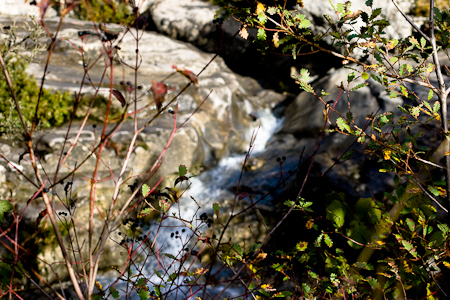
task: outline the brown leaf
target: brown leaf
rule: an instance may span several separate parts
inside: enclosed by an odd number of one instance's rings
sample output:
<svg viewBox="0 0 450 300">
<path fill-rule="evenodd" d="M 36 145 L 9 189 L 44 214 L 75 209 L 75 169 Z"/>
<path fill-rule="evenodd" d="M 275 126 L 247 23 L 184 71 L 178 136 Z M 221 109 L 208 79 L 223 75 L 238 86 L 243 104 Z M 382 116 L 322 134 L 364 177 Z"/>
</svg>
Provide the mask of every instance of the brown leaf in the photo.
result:
<svg viewBox="0 0 450 300">
<path fill-rule="evenodd" d="M 47 209 L 43 209 L 45 210 L 42 210 L 36 220 L 36 227 L 40 224 L 41 220 L 47 215 Z"/>
<path fill-rule="evenodd" d="M 114 90 L 113 88 L 112 93 L 120 102 L 123 108 L 126 104 L 126 101 L 124 97 L 120 91 L 115 89 Z"/>
<path fill-rule="evenodd" d="M 176 69 L 177 72 L 181 74 L 187 78 L 192 82 L 196 89 L 197 87 L 198 89 L 198 79 L 196 75 L 191 71 L 184 68 L 179 68 L 175 65 L 172 65 L 173 70 L 174 69 Z"/>
</svg>

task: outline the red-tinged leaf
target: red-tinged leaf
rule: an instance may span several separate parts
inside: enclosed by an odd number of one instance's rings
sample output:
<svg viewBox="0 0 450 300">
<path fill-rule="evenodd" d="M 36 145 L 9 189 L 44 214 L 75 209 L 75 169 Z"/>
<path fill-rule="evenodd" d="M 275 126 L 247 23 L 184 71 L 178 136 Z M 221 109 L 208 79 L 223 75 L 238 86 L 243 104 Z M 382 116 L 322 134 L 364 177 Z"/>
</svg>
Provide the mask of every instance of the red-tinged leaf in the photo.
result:
<svg viewBox="0 0 450 300">
<path fill-rule="evenodd" d="M 40 0 L 40 1 L 38 4 L 36 0 L 30 2 L 30 5 L 35 5 L 39 7 L 40 11 L 41 20 L 43 19 L 45 14 L 47 10 L 53 3 L 51 3 L 47 0 Z"/>
<path fill-rule="evenodd" d="M 241 194 L 240 192 L 239 199 L 240 200 L 241 200 L 245 198 L 251 196 L 246 192 L 242 192 Z"/>
<path fill-rule="evenodd" d="M 124 97 L 120 91 L 115 89 L 114 90 L 113 88 L 112 93 L 120 102 L 123 108 L 126 104 L 126 101 Z"/>
<path fill-rule="evenodd" d="M 184 68 L 179 68 L 175 65 L 172 65 L 173 70 L 174 69 L 176 69 L 177 72 L 181 74 L 187 78 L 192 82 L 196 89 L 197 87 L 198 89 L 198 79 L 196 75 L 191 71 Z"/>
<path fill-rule="evenodd" d="M 156 82 L 154 79 L 152 82 L 151 90 L 153 94 L 155 102 L 155 104 L 157 107 L 158 111 L 161 110 L 162 105 L 165 100 L 167 93 L 169 92 L 168 87 L 167 85 L 161 82 Z"/>
<path fill-rule="evenodd" d="M 43 209 L 45 210 L 42 210 L 36 220 L 36 227 L 40 224 L 41 220 L 47 215 L 47 209 Z"/>
</svg>

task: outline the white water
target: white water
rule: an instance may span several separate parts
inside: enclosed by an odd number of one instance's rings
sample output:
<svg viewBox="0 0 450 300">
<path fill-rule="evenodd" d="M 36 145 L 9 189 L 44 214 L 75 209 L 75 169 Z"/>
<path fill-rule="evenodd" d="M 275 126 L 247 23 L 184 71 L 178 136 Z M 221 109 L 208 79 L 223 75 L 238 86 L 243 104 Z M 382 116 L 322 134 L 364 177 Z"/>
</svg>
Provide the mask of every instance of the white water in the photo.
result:
<svg viewBox="0 0 450 300">
<path fill-rule="evenodd" d="M 180 211 L 183 220 L 192 220 L 192 226 L 200 231 L 207 229 L 207 225 L 200 220 L 200 215 L 206 213 L 210 219 L 213 215 L 213 203 L 220 203 L 225 199 L 231 199 L 235 196 L 228 188 L 237 185 L 246 154 L 231 156 L 221 159 L 217 166 L 210 170 L 204 172 L 198 176 L 189 179 L 190 186 L 180 201 L 180 208 L 174 205 L 168 213 L 171 217 L 174 212 L 178 216 Z M 157 247 L 161 249 L 161 253 L 171 254 L 179 259 L 183 253 L 183 248 L 189 247 L 189 240 L 197 240 L 197 238 L 187 226 L 180 221 L 173 218 L 168 218 L 162 221 L 162 228 L 157 225 L 152 225 L 147 232 L 151 240 L 154 240 L 156 232 L 158 231 Z M 276 119 L 268 109 L 259 112 L 260 128 L 257 127 L 249 130 L 246 136 L 248 143 L 257 129 L 257 135 L 252 151 L 253 155 L 263 151 L 267 142 L 282 123 L 282 119 Z M 155 275 L 154 269 L 158 267 L 156 260 L 151 256 L 145 265 L 143 273 L 154 284 L 160 284 L 162 280 Z M 229 289 L 222 297 L 236 297 L 244 291 L 240 289 Z M 179 291 L 171 294 L 170 299 L 185 299 L 186 295 Z M 218 294 L 223 287 L 208 287 L 208 292 L 212 294 Z M 179 275 L 173 287 L 183 284 L 184 277 Z M 202 267 L 197 261 L 188 271 L 192 271 Z M 171 268 L 171 273 L 179 269 L 179 263 L 174 263 Z M 174 262 L 171 258 L 165 257 L 164 261 L 167 265 Z M 192 299 L 203 295 L 201 291 L 200 293 L 193 295 Z M 196 250 L 200 250 L 202 243 L 197 243 Z M 132 294 L 132 299 L 139 299 L 136 293 Z M 150 291 L 153 290 L 152 284 L 148 284 Z M 191 259 L 184 266 L 189 267 Z M 193 201 L 192 196 L 201 208 Z M 118 289 L 123 285 L 119 282 Z M 175 237 L 170 237 L 173 232 Z M 188 292 L 186 287 L 183 292 Z M 193 288 L 193 292 L 199 288 Z M 185 232 L 181 233 L 184 227 Z M 178 236 L 174 233 L 178 231 Z M 163 277 L 167 279 L 168 275 Z"/>
</svg>

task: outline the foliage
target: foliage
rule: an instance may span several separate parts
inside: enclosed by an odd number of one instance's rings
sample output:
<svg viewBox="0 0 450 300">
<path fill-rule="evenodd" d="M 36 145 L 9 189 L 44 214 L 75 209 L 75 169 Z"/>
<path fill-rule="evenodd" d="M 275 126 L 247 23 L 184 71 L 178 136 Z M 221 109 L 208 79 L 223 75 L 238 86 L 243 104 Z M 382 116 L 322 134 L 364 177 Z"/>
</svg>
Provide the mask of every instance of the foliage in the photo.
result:
<svg viewBox="0 0 450 300">
<path fill-rule="evenodd" d="M 37 198 L 43 198 L 45 207 L 37 216 L 35 227 L 44 228 L 49 220 L 75 292 L 80 299 L 104 299 L 137 296 L 141 299 L 204 298 L 209 296 L 211 286 L 221 285 L 221 291 L 213 297 L 219 299 L 232 284 L 243 286 L 242 298 L 351 298 L 395 299 L 412 297 L 428 298 L 447 293 L 444 272 L 449 270 L 450 231 L 448 218 L 450 177 L 449 135 L 446 110 L 449 91 L 445 87 L 437 53 L 449 49 L 447 26 L 450 14 L 438 8 L 433 9 L 436 24 L 431 22 L 431 35 L 412 36 L 399 39 L 386 39 L 384 33 L 390 22 L 382 18 L 382 10 L 372 6 L 372 0 L 367 0 L 365 11 L 351 11 L 351 2 L 339 3 L 330 2 L 336 15 L 324 16 L 329 30 L 315 36 L 310 28 L 312 23 L 301 10 L 304 1 L 297 1 L 299 10 L 294 10 L 284 2 L 219 1 L 222 6 L 216 16 L 232 17 L 241 22 L 240 35 L 247 39 L 249 27 L 258 27 L 255 45 L 263 52 L 272 51 L 290 55 L 295 59 L 300 55 L 322 51 L 338 57 L 349 71 L 346 84 L 340 83 L 338 98 L 328 100 L 331 91 L 316 92 L 306 68 L 293 77 L 300 89 L 315 96 L 325 106 L 324 123 L 314 152 L 308 156 L 308 168 L 303 183 L 307 180 L 325 132 L 351 137 L 367 157 L 377 161 L 380 172 L 392 174 L 395 189 L 379 197 L 361 198 L 354 201 L 343 193 L 330 193 L 322 203 L 305 195 L 304 185 L 300 186 L 297 197 L 279 201 L 284 204 L 281 217 L 270 224 L 260 210 L 254 195 L 239 191 L 240 178 L 231 201 L 210 203 L 203 208 L 191 197 L 197 208 L 189 218 L 182 209 L 182 198 L 191 183 L 189 170 L 183 164 L 164 188 L 160 187 L 162 179 L 154 179 L 175 134 L 186 123 L 178 124 L 177 108 L 168 112 L 174 124 L 166 145 L 152 165 L 142 174 L 133 174 L 129 165 L 140 135 L 169 105 L 162 106 L 170 89 L 165 82 L 152 81 L 152 87 L 145 94 L 152 92 L 157 108 L 156 115 L 138 123 L 138 74 L 141 57 L 137 48 L 134 67 L 119 60 L 121 67 L 134 71 L 135 82 L 126 85 L 126 97 L 111 85 L 109 98 L 101 119 L 104 130 L 90 147 L 86 158 L 65 169 L 70 153 L 86 146 L 76 137 L 70 140 L 71 149 L 61 149 L 62 163 L 51 173 L 36 162 L 33 131 L 40 121 L 45 126 L 62 124 L 79 104 L 63 100 L 66 96 L 43 91 L 40 97 L 37 85 L 25 72 L 26 64 L 17 57 L 10 54 L 13 45 L 8 45 L 0 58 L 6 57 L 5 77 L 9 75 L 13 84 L 2 83 L 3 98 L 14 98 L 1 109 L 11 112 L 9 118 L 20 125 L 14 106 L 24 115 L 26 123 L 21 129 L 27 143 L 29 159 L 35 178 L 22 177 L 37 189 L 21 213 L 13 201 L 1 200 L 0 220 L 11 219 L 0 228 L 3 244 L 9 255 L 0 259 L 0 295 L 17 295 L 16 288 L 24 277 L 42 292 L 46 293 L 20 262 L 22 255 L 31 249 L 23 248 L 19 226 L 25 210 Z M 383 111 L 365 116 L 365 122 L 360 125 L 351 110 L 354 92 L 367 86 L 370 81 L 379 82 L 391 98 L 401 98 L 404 102 L 394 111 Z M 138 17 L 138 9 L 113 2 L 87 1 L 78 6 L 70 2 L 65 5 L 98 24 L 108 21 L 122 22 L 130 29 L 129 8 Z M 126 155 L 119 156 L 121 171 L 112 172 L 110 160 L 104 153 L 118 129 L 128 117 L 133 119 L 133 138 L 126 145 Z M 99 266 L 108 242 L 115 242 L 125 260 L 120 267 L 111 266 L 117 273 L 113 282 L 103 283 L 98 279 Z M 82 225 L 76 212 L 80 204 L 72 179 L 93 158 L 91 175 L 81 174 L 89 184 L 89 215 Z M 103 48 L 95 62 L 104 60 L 111 77 L 120 43 L 119 35 L 105 33 L 105 38 L 100 38 Z M 251 232 L 251 243 L 228 232 L 248 217 L 249 211 L 253 211 L 264 232 L 262 239 Z M 301 239 L 280 244 L 270 244 L 283 222 L 293 221 L 302 234 Z M 190 81 L 169 103 L 174 103 L 182 92 L 192 84 L 197 89 L 198 75 L 173 65 L 174 71 L 166 77 L 183 76 Z M 164 233 L 182 247 L 178 253 L 156 241 Z M 104 180 L 114 187 L 114 193 L 99 202 L 102 191 L 99 187 Z M 41 107 L 61 106 L 51 114 L 34 113 L 37 101 Z M 345 92 L 349 111 L 341 112 L 334 108 Z M 242 176 L 254 148 L 255 136 L 253 136 L 241 171 Z M 336 164 L 351 160 L 356 148 L 336 158 Z M 423 142 L 431 134 L 441 134 L 441 145 Z M 427 96 L 422 100 L 413 89 L 414 85 L 427 88 Z M 122 109 L 113 117 L 110 102 L 120 101 Z M 153 232 L 144 233 L 143 222 L 150 219 L 154 225 Z M 274 189 L 279 188 L 291 175 L 280 170 L 280 180 Z M 88 108 L 78 134 L 88 120 L 93 120 Z M 144 269 L 150 259 L 156 266 L 151 272 Z M 58 298 L 64 298 L 51 284 L 46 284 Z M 90 68 L 83 55 L 84 74 L 89 74 Z M 57 38 L 52 38 L 48 53 L 50 57 Z M 434 71 L 438 80 L 437 86 L 431 78 Z M 10 167 L 16 164 L 1 155 Z M 333 41 L 329 47 L 324 46 L 325 39 Z M 82 232 L 89 233 L 85 239 L 79 239 Z M 86 50 L 74 46 L 82 55 Z M 285 159 L 278 158 L 280 168 Z M 105 86 L 100 81 L 95 89 Z M 96 94 L 89 107 L 95 104 Z M 137 28 L 136 44 L 140 36 Z M 78 91 L 74 99 L 81 99 Z M 106 173 L 98 172 L 104 166 Z"/>
<path fill-rule="evenodd" d="M 91 21 L 92 20 L 98 23 L 114 23 L 126 25 L 130 25 L 134 18 L 132 9 L 125 1 L 111 0 L 113 1 L 92 0 L 88 2 L 86 1 L 81 1 L 79 6 L 74 7 L 74 12 L 75 16 L 83 20 Z"/>
<path fill-rule="evenodd" d="M 344 66 L 349 69 L 347 84 L 338 86 L 339 94 L 346 91 L 349 110 L 352 99 L 352 92 L 368 85 L 369 78 L 381 84 L 391 98 L 402 97 L 404 104 L 399 106 L 397 111 L 388 111 L 375 115 L 367 115 L 368 124 L 357 124 L 352 112 L 342 114 L 333 106 L 325 119 L 324 130 L 330 114 L 338 114 L 336 122 L 327 132 L 353 136 L 364 149 L 365 154 L 379 162 L 379 172 L 395 174 L 395 193 L 385 193 L 383 199 L 362 198 L 352 204 L 343 193 L 328 195 L 326 211 L 304 210 L 299 204 L 306 200 L 286 201 L 290 213 L 295 208 L 300 208 L 296 214 L 304 218 L 306 228 L 313 232 L 297 243 L 294 249 L 282 249 L 280 245 L 272 256 L 279 257 L 276 263 L 253 266 L 256 278 L 271 268 L 279 272 L 285 283 L 284 291 L 295 291 L 308 299 L 342 297 L 396 298 L 411 295 L 425 297 L 431 293 L 447 294 L 435 276 L 437 267 L 450 268 L 447 260 L 449 240 L 447 221 L 439 217 L 437 209 L 448 216 L 448 195 L 449 171 L 440 165 L 442 157 L 449 166 L 447 117 L 446 112 L 448 90 L 442 80 L 437 51 L 446 51 L 449 46 L 447 25 L 450 20 L 447 11 L 434 7 L 434 22 L 431 26 L 435 36 L 421 32 L 419 37 L 413 36 L 389 40 L 383 36 L 390 22 L 382 18 L 382 10 L 373 6 L 368 0 L 365 11 L 352 11 L 350 2 L 341 3 L 329 2 L 335 12 L 334 16 L 323 16 L 328 23 L 327 31 L 314 36 L 309 23 L 302 11 L 302 0 L 294 10 L 283 0 L 268 4 L 222 1 L 220 10 L 215 16 L 232 17 L 242 23 L 241 36 L 251 27 L 259 28 L 255 43 L 262 52 L 271 51 L 292 55 L 295 60 L 298 55 L 322 51 L 341 58 Z M 316 96 L 324 105 L 328 105 L 326 98 L 330 91 L 323 91 L 319 96 L 308 82 L 309 72 L 303 68 L 298 76 L 293 77 L 301 89 Z M 431 156 L 439 145 L 422 142 L 426 136 L 419 126 L 441 133 L 444 153 L 436 157 Z M 425 87 L 429 90 L 427 99 L 422 99 L 412 90 L 414 85 Z M 439 84 L 431 84 L 430 77 L 435 72 Z M 331 40 L 331 47 L 327 48 L 321 42 L 326 38 Z M 361 78 L 365 83 L 353 84 L 354 78 Z M 328 222 L 315 222 L 325 215 Z M 265 289 L 264 296 L 275 297 Z"/>
</svg>

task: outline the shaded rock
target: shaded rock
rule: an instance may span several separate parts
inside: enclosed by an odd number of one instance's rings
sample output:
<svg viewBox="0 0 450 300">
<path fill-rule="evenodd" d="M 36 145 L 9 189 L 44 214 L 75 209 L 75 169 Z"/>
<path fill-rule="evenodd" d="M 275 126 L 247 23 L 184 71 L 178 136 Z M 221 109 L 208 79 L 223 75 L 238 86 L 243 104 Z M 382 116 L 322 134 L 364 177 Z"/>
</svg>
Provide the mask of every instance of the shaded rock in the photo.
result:
<svg viewBox="0 0 450 300">
<path fill-rule="evenodd" d="M 323 34 L 327 31 L 329 24 L 327 20 L 322 15 L 329 15 L 333 20 L 337 20 L 336 13 L 328 0 L 319 0 L 317 1 L 303 1 L 304 7 L 297 7 L 300 13 L 305 14 L 306 18 L 313 21 L 310 27 L 314 35 Z M 373 9 L 380 8 L 382 9 L 380 17 L 385 18 L 391 25 L 384 30 L 388 39 L 410 36 L 413 30 L 409 24 L 398 11 L 392 2 L 388 0 L 375 0 L 372 5 Z M 366 6 L 364 1 L 352 1 L 352 4 L 350 8 L 351 11 L 355 12 L 359 10 L 366 11 L 370 15 L 370 7 Z M 405 0 L 401 1 L 398 1 L 399 5 L 406 14 L 413 6 L 413 1 L 409 0 Z M 352 27 L 358 28 L 364 24 L 360 21 Z M 327 37 L 326 41 L 331 44 L 331 39 Z"/>
</svg>

